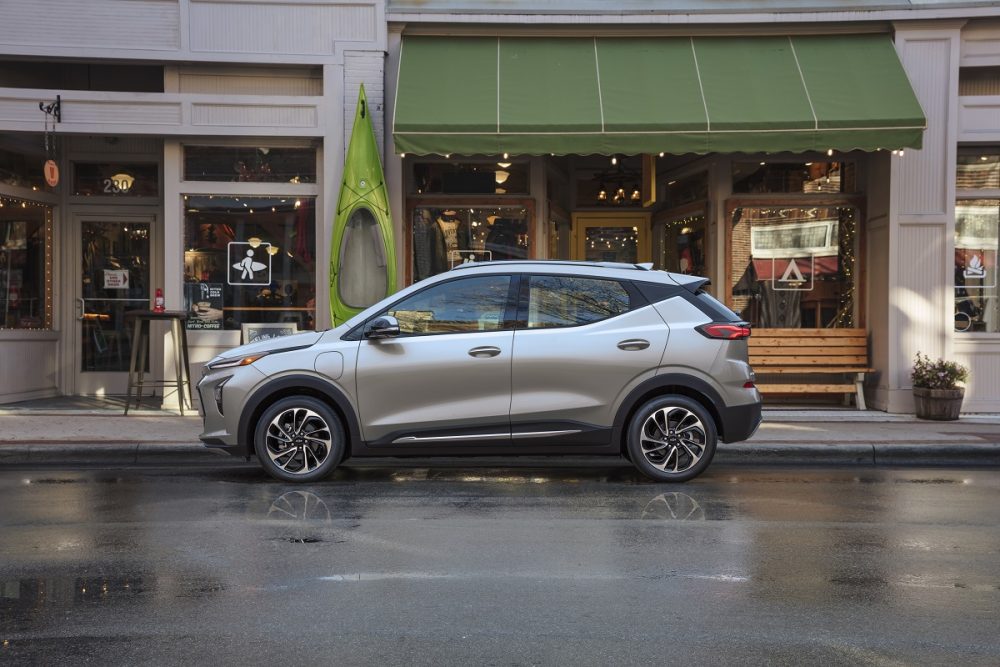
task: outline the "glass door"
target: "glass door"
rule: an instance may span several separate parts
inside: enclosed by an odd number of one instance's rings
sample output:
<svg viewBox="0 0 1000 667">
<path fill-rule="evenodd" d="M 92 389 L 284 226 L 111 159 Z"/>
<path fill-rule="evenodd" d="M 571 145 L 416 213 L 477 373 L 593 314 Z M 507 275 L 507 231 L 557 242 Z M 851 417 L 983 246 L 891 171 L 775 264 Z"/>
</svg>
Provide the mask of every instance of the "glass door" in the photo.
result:
<svg viewBox="0 0 1000 667">
<path fill-rule="evenodd" d="M 638 263 L 651 262 L 651 256 L 649 240 L 650 232 L 650 217 L 648 213 L 622 213 L 609 214 L 593 214 L 579 213 L 574 215 L 575 245 L 575 259 L 588 261 Z"/>
<path fill-rule="evenodd" d="M 122 220 L 80 219 L 78 228 L 80 272 L 76 298 L 77 334 L 76 350 L 77 376 L 77 393 L 87 395 L 125 394 L 131 353 L 132 326 L 126 326 L 125 314 L 132 310 L 142 310 L 150 308 L 150 265 L 151 225 L 150 221 Z"/>
</svg>

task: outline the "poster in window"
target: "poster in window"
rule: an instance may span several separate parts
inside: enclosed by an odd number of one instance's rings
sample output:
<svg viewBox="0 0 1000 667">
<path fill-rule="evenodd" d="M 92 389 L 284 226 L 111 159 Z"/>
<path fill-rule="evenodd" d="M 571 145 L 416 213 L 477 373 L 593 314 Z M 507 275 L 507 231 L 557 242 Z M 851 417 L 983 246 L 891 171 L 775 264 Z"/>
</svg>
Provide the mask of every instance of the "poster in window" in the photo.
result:
<svg viewBox="0 0 1000 667">
<path fill-rule="evenodd" d="M 264 341 L 279 337 L 293 335 L 298 333 L 298 327 L 296 323 L 243 323 L 241 326 L 241 332 L 242 344 L 246 344 Z"/>
<path fill-rule="evenodd" d="M 187 328 L 191 330 L 219 330 L 223 328 L 223 285 L 219 283 L 190 283 L 185 285 L 185 292 L 186 308 L 188 313 Z"/>
</svg>

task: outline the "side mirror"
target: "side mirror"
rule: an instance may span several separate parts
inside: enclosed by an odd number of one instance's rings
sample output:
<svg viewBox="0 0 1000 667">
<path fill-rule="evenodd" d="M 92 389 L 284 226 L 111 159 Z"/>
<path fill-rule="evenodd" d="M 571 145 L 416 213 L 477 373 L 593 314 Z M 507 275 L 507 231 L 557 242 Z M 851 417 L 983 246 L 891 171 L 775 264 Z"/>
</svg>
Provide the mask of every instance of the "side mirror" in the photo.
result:
<svg viewBox="0 0 1000 667">
<path fill-rule="evenodd" d="M 394 317 L 386 315 L 377 318 L 369 323 L 365 328 L 364 335 L 365 339 L 381 339 L 395 337 L 400 335 L 400 330 L 398 320 Z"/>
</svg>

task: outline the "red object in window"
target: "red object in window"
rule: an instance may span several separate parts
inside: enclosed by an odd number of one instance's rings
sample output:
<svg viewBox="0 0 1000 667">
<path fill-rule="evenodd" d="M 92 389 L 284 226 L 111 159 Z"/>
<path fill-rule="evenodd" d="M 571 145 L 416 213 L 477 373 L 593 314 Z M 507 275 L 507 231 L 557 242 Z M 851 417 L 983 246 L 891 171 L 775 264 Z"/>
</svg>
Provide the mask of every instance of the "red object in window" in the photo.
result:
<svg viewBox="0 0 1000 667">
<path fill-rule="evenodd" d="M 165 308 L 165 301 L 163 293 L 162 288 L 157 288 L 154 299 L 154 312 L 164 312 Z"/>
<path fill-rule="evenodd" d="M 742 340 L 750 337 L 751 333 L 751 326 L 746 323 L 741 322 L 737 323 L 714 323 L 703 325 L 695 328 L 708 338 L 728 340 Z"/>
</svg>

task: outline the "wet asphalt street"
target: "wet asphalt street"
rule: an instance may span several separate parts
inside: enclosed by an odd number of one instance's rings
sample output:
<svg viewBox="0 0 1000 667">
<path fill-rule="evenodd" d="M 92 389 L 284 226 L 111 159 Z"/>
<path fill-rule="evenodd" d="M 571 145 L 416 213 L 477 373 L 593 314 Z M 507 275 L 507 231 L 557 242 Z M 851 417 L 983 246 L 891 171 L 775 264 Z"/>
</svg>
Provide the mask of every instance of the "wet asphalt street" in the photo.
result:
<svg viewBox="0 0 1000 667">
<path fill-rule="evenodd" d="M 712 467 L 703 477 L 680 486 L 653 485 L 623 464 L 478 468 L 467 461 L 455 464 L 348 465 L 327 482 L 301 487 L 272 482 L 255 467 L 103 470 L 2 469 L 0 478 L 0 664 L 264 664 L 576 664 L 997 664 L 1000 660 L 1000 470 Z"/>
</svg>

